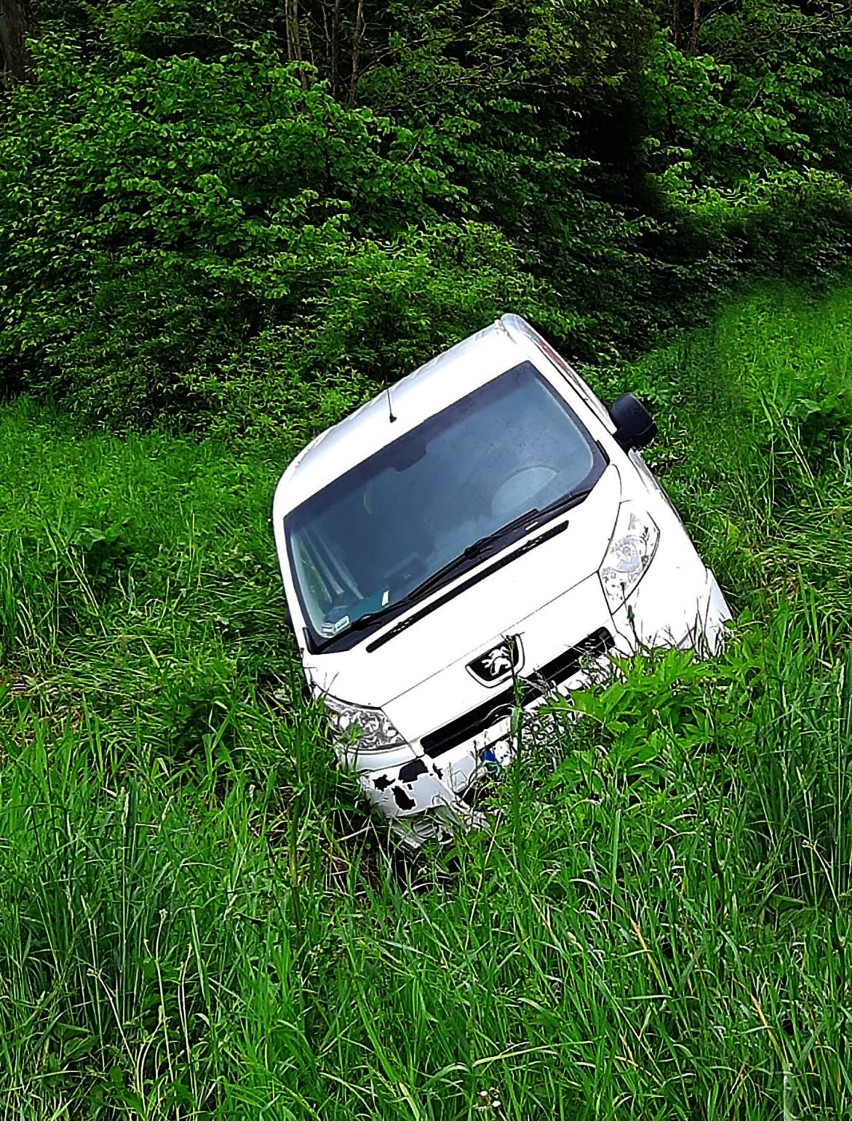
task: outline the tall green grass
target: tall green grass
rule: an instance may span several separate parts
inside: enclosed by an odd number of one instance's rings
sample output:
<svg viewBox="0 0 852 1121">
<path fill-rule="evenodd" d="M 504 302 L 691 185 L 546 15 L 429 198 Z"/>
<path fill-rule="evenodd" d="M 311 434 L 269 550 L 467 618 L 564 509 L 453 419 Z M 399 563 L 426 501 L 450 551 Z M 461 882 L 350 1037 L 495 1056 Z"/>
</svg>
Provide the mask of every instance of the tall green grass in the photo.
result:
<svg viewBox="0 0 852 1121">
<path fill-rule="evenodd" d="M 849 335 L 852 292 L 848 284 L 819 299 L 797 289 L 766 288 L 727 309 L 710 329 L 685 337 L 678 345 L 650 356 L 627 376 L 658 406 L 666 441 L 651 451 L 677 504 L 686 514 L 703 555 L 719 571 L 735 605 L 761 611 L 767 603 L 797 600 L 804 585 L 816 616 L 849 637 L 852 570 L 850 551 L 852 460 L 852 342 Z"/>
<path fill-rule="evenodd" d="M 85 435 L 21 400 L 0 417 L 0 1116 L 12 1118 L 549 1119 L 791 1119 L 850 1115 L 852 982 L 852 657 L 850 651 L 849 287 L 818 303 L 792 293 L 762 293 L 730 309 L 713 330 L 649 358 L 620 382 L 653 398 L 666 435 L 653 454 L 695 537 L 742 615 L 726 653 L 709 664 L 675 652 L 623 664 L 614 683 L 574 699 L 587 716 L 574 724 L 567 703 L 553 703 L 546 739 L 524 730 L 520 763 L 490 792 L 496 825 L 405 867 L 360 812 L 350 781 L 334 772 L 318 714 L 301 700 L 266 521 L 271 490 L 287 449 L 233 448 L 164 438 Z"/>
</svg>

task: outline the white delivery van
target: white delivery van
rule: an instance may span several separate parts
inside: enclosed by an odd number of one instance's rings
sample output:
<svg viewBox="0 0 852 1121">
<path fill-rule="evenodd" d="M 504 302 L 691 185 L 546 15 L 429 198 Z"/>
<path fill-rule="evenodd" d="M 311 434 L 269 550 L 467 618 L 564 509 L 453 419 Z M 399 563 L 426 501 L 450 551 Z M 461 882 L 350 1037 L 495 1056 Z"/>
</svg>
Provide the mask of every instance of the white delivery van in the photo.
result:
<svg viewBox="0 0 852 1121">
<path fill-rule="evenodd" d="M 456 822 L 477 820 L 464 796 L 485 763 L 511 759 L 510 716 L 514 704 L 536 705 L 548 692 L 579 688 L 611 652 L 628 653 L 660 645 L 716 650 L 730 612 L 714 576 L 703 564 L 666 496 L 638 453 L 657 432 L 644 406 L 628 394 L 607 410 L 581 378 L 527 322 L 508 314 L 414 372 L 314 440 L 287 468 L 276 489 L 273 507 L 274 534 L 292 623 L 310 688 L 325 703 L 342 762 L 356 770 L 369 801 L 413 844 Z"/>
</svg>

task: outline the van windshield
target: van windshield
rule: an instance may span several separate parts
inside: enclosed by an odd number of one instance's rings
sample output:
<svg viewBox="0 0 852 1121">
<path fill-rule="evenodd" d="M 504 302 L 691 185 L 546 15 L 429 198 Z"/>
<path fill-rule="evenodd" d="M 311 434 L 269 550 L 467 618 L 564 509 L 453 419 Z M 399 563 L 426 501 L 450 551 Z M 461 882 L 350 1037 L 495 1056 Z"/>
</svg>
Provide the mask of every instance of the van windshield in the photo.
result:
<svg viewBox="0 0 852 1121">
<path fill-rule="evenodd" d="M 589 491 L 607 465 L 601 451 L 575 414 L 530 362 L 525 361 L 443 410 L 365 460 L 301 504 L 284 519 L 287 547 L 299 599 L 315 640 L 332 645 L 337 636 L 393 613 L 441 584 L 443 572 L 448 580 L 482 560 L 481 542 L 495 545 L 487 555 L 509 543 L 499 533 L 530 511 L 543 511 L 560 500 Z"/>
</svg>

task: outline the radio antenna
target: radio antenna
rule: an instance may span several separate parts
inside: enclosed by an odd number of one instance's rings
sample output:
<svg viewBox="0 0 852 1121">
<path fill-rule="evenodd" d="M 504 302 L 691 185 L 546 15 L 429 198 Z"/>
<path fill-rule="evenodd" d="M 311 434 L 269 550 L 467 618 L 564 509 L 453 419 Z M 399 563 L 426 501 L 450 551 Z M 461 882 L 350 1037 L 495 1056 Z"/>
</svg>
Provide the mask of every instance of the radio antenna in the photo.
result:
<svg viewBox="0 0 852 1121">
<path fill-rule="evenodd" d="M 391 394 L 389 386 L 386 386 L 386 391 L 388 407 L 389 418 L 389 422 L 392 423 L 396 421 L 396 417 L 393 412 Z"/>
</svg>

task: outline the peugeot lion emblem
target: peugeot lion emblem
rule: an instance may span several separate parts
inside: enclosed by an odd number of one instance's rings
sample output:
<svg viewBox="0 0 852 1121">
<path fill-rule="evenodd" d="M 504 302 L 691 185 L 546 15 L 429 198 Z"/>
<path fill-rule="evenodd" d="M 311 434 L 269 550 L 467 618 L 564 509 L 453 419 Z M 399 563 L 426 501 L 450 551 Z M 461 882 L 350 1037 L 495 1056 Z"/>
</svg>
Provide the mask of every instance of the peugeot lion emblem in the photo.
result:
<svg viewBox="0 0 852 1121">
<path fill-rule="evenodd" d="M 509 636 L 499 644 L 467 664 L 466 668 L 471 675 L 483 685 L 490 686 L 502 683 L 520 668 L 522 654 L 519 636 Z"/>
</svg>

